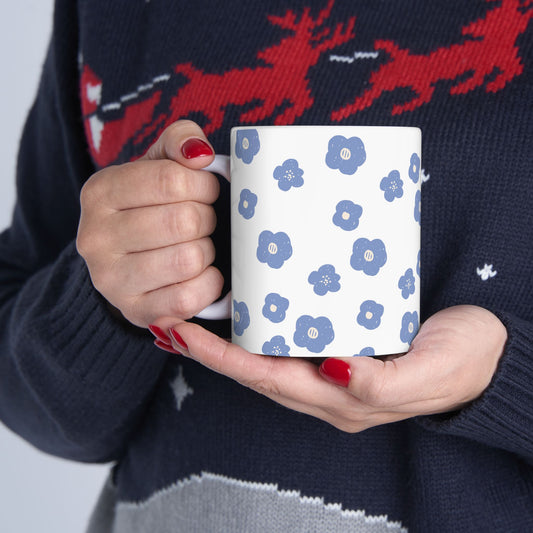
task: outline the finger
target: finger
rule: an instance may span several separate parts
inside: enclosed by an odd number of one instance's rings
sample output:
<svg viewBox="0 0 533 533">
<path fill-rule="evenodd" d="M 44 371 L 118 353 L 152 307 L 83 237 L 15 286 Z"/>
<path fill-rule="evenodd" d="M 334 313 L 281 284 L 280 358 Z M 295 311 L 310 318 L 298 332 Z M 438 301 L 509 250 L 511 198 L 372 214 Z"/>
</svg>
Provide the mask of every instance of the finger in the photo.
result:
<svg viewBox="0 0 533 533">
<path fill-rule="evenodd" d="M 345 391 L 338 389 L 320 378 L 317 366 L 310 362 L 299 358 L 281 357 L 273 357 L 250 353 L 237 345 L 226 341 L 195 324 L 189 323 L 180 323 L 173 328 L 183 340 L 190 356 L 200 362 L 205 366 L 265 395 L 274 398 L 289 398 L 293 401 L 310 405 L 316 405 L 325 398 L 329 399 L 326 404 L 348 396 Z"/>
<path fill-rule="evenodd" d="M 182 202 L 178 204 L 170 204 L 117 212 L 113 216 L 108 218 L 109 231 L 105 232 L 109 240 L 107 246 L 119 253 L 132 253 L 155 249 L 202 238 L 212 234 L 216 226 L 216 215 L 212 206 L 196 202 Z"/>
<path fill-rule="evenodd" d="M 436 359 L 432 361 L 419 351 L 412 350 L 400 357 L 381 359 L 369 357 L 359 357 L 335 360 L 345 364 L 349 369 L 349 376 L 344 384 L 350 393 L 364 403 L 377 409 L 390 410 L 400 413 L 413 413 L 422 414 L 422 411 L 434 411 L 438 408 L 440 400 L 444 395 L 438 385 L 440 379 L 436 381 L 434 376 L 440 376 L 445 370 Z M 325 364 L 321 368 L 323 376 Z M 338 375 L 341 370 L 337 369 Z"/>
<path fill-rule="evenodd" d="M 194 169 L 198 169 L 203 168 L 213 161 L 214 155 L 214 150 L 201 129 L 197 124 L 189 120 L 180 120 L 167 127 L 155 143 L 149 149 L 143 158 L 152 160 L 163 159 L 169 159 L 189 168 Z"/>
<path fill-rule="evenodd" d="M 275 357 L 252 354 L 241 348 L 220 338 L 197 325 L 183 322 L 177 324 L 169 330 L 173 349 L 196 360 L 210 369 L 227 376 L 286 407 L 323 420 L 344 431 L 357 432 L 379 424 L 387 423 L 406 418 L 410 415 L 377 410 L 365 405 L 346 391 L 334 386 L 320 378 L 315 364 L 299 358 Z M 164 328 L 170 322 L 163 320 L 159 324 Z"/>
<path fill-rule="evenodd" d="M 194 278 L 183 282 L 161 288 L 145 294 L 135 300 L 133 314 L 143 318 L 135 322 L 142 327 L 154 324 L 159 317 L 175 317 L 179 319 L 188 319 L 197 314 L 220 296 L 223 285 L 223 277 L 216 267 L 208 266 L 201 274 Z"/>
<path fill-rule="evenodd" d="M 125 254 L 118 261 L 116 266 L 121 272 L 120 282 L 124 292 L 133 294 L 147 293 L 171 285 L 192 279 L 200 275 L 215 259 L 215 250 L 212 240 L 209 237 L 143 252 Z"/>
<path fill-rule="evenodd" d="M 187 201 L 194 201 L 211 205 L 218 197 L 220 188 L 218 180 L 212 173 L 188 169 L 172 161 L 140 161 L 107 168 L 92 176 L 82 189 L 81 200 L 83 207 L 103 207 L 108 209 L 112 212 L 148 206 L 169 204 Z"/>
</svg>

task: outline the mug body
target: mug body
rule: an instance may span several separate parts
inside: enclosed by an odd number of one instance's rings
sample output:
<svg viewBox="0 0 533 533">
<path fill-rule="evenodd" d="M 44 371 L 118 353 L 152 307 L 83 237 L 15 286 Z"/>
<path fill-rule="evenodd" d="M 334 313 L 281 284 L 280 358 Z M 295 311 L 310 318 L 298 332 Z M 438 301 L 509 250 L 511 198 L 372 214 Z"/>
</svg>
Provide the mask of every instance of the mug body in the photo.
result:
<svg viewBox="0 0 533 533">
<path fill-rule="evenodd" d="M 391 354 L 405 352 L 419 327 L 420 255 L 420 187 L 421 133 L 418 128 L 354 126 L 258 126 L 233 128 L 231 134 L 231 216 L 233 341 L 250 352 L 282 356 L 319 357 Z"/>
</svg>

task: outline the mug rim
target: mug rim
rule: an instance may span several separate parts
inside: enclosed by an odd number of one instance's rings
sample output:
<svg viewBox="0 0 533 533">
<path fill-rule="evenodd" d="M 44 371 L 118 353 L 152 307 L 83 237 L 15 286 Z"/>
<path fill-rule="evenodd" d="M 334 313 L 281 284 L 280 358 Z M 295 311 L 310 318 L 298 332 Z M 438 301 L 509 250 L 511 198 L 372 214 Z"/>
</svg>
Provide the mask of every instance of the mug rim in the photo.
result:
<svg viewBox="0 0 533 533">
<path fill-rule="evenodd" d="M 283 129 L 299 130 L 324 130 L 328 129 L 341 130 L 399 130 L 404 131 L 409 130 L 418 131 L 421 135 L 422 131 L 421 128 L 417 126 L 387 125 L 346 125 L 324 124 L 309 124 L 307 125 L 249 125 L 233 126 L 230 130 L 231 132 L 244 129 L 267 130 L 275 129 L 279 131 Z"/>
</svg>

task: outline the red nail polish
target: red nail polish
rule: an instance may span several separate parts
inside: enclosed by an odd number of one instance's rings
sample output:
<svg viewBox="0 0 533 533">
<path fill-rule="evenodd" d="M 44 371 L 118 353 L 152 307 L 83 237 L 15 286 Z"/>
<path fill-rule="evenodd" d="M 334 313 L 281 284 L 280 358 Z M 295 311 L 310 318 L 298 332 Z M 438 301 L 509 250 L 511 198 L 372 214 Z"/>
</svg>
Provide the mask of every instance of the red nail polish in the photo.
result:
<svg viewBox="0 0 533 533">
<path fill-rule="evenodd" d="M 171 344 L 171 340 L 169 336 L 163 331 L 163 329 L 157 326 L 153 325 L 149 325 L 148 328 L 153 335 L 158 339 L 166 344 L 170 345 Z"/>
<path fill-rule="evenodd" d="M 169 332 L 172 337 L 177 345 L 185 350 L 189 350 L 187 345 L 183 339 L 176 330 L 171 328 Z"/>
<path fill-rule="evenodd" d="M 347 362 L 337 359 L 332 358 L 324 360 L 319 369 L 320 373 L 327 381 L 346 388 L 349 384 L 351 376 L 351 368 Z"/>
<path fill-rule="evenodd" d="M 197 138 L 191 138 L 186 141 L 182 146 L 181 150 L 183 155 L 187 159 L 192 159 L 203 156 L 208 156 L 213 155 L 213 151 L 209 144 L 201 139 Z"/>
<path fill-rule="evenodd" d="M 154 342 L 155 346 L 156 346 L 160 349 L 173 354 L 179 355 L 183 355 L 183 354 L 175 349 L 170 345 L 163 342 L 155 338 Z"/>
</svg>

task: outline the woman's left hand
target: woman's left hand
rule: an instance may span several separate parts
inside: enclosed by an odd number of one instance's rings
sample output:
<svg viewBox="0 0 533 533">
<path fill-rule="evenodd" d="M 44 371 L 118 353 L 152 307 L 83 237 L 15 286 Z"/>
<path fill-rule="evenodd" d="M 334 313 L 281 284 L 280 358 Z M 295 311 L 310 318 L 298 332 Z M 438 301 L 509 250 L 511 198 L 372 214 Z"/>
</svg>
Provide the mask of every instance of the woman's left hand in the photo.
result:
<svg viewBox="0 0 533 533">
<path fill-rule="evenodd" d="M 326 359 L 319 367 L 308 360 L 288 357 L 276 357 L 252 354 L 193 323 L 180 322 L 169 329 L 174 349 L 215 371 L 221 373 L 289 408 L 321 419 L 344 431 L 357 432 L 376 426 L 416 416 L 447 412 L 461 408 L 480 396 L 490 383 L 507 340 L 507 330 L 495 315 L 480 307 L 463 305 L 445 309 L 435 314 L 423 324 L 407 353 L 379 358 L 361 356 L 341 359 Z M 165 330 L 171 325 L 163 320 L 159 325 Z M 166 348 L 159 340 L 158 346 Z"/>
</svg>

